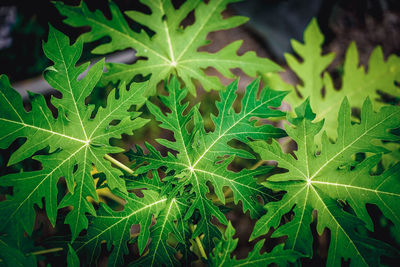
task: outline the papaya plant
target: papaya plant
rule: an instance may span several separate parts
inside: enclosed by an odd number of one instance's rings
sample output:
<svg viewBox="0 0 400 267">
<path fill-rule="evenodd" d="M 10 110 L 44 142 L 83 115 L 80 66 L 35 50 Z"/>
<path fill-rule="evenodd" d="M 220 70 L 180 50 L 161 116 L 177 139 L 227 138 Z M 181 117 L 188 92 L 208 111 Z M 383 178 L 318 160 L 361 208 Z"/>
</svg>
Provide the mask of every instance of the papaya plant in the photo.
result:
<svg viewBox="0 0 400 267">
<path fill-rule="evenodd" d="M 350 44 L 345 58 L 341 88 L 334 88 L 332 78 L 327 69 L 334 59 L 334 53 L 322 54 L 323 35 L 315 18 L 304 32 L 304 44 L 293 40 L 292 45 L 300 60 L 290 54 L 286 55 L 288 66 L 302 82 L 294 85 L 285 82 L 278 73 L 284 69 L 269 59 L 259 57 L 252 51 L 237 55 L 243 40 L 233 42 L 213 53 L 198 50 L 210 44 L 207 35 L 211 32 L 234 28 L 246 22 L 248 18 L 237 16 L 225 17 L 222 13 L 233 0 L 186 1 L 177 7 L 171 0 L 140 0 L 151 12 L 121 11 L 115 3 L 109 2 L 109 17 L 98 10 L 93 11 L 83 2 L 74 7 L 58 1 L 54 4 L 69 26 L 90 28 L 71 43 L 70 38 L 50 25 L 47 40 L 43 42 L 43 52 L 53 64 L 43 71 L 44 80 L 60 94 L 47 99 L 43 94 L 30 93 L 26 104 L 5 75 L 0 75 L 0 148 L 7 153 L 7 162 L 2 167 L 8 173 L 0 178 L 2 197 L 0 204 L 0 266 L 36 266 L 38 262 L 72 266 L 173 266 L 199 264 L 210 266 L 290 265 L 307 264 L 307 259 L 314 259 L 323 248 L 321 240 L 327 244 L 325 265 L 378 266 L 399 258 L 400 224 L 400 163 L 398 155 L 400 120 L 399 96 L 400 58 L 392 54 L 386 61 L 379 46 L 372 52 L 367 71 L 359 63 L 356 44 Z M 255 245 L 244 259 L 237 257 L 238 239 L 234 237 L 237 231 L 228 217 L 232 209 L 256 221 L 249 240 Z M 92 65 L 79 61 L 86 43 L 95 43 L 94 54 L 103 55 L 129 48 L 134 50 L 138 60 L 132 64 L 108 63 L 103 59 Z M 137 134 L 148 126 L 151 121 L 164 135 L 126 150 L 120 146 L 126 136 Z M 206 125 L 201 102 L 195 99 L 197 87 L 217 91 L 219 99 L 213 103 L 215 110 L 211 115 L 211 128 Z M 224 78 L 236 78 L 231 69 L 238 68 L 255 79 L 241 93 L 237 78 L 226 87 L 219 78 L 206 74 L 207 67 L 214 67 Z M 96 90 L 106 90 L 105 106 L 88 100 Z M 376 235 L 378 226 L 391 233 L 391 241 Z M 291 112 L 281 109 L 283 101 L 291 105 Z M 45 235 L 45 220 L 54 234 Z M 194 15 L 194 23 L 184 24 L 190 14 Z M 38 167 L 33 170 L 23 167 L 34 162 Z M 279 128 L 277 122 L 284 122 L 284 127 Z M 371 205 L 379 211 L 371 212 Z"/>
</svg>

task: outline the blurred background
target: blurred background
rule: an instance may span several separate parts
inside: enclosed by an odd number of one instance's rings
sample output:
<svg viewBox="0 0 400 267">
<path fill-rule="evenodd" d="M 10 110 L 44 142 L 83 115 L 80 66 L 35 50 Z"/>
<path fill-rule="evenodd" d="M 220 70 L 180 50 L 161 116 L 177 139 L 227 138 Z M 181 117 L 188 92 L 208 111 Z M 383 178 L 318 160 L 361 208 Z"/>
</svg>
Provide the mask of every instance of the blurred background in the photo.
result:
<svg viewBox="0 0 400 267">
<path fill-rule="evenodd" d="M 286 68 L 284 53 L 292 53 L 290 39 L 303 40 L 303 32 L 312 17 L 316 17 L 325 36 L 324 51 L 336 52 L 337 58 L 330 68 L 334 78 L 340 78 L 340 68 L 348 45 L 354 40 L 358 47 L 361 64 L 366 64 L 373 47 L 381 45 L 385 56 L 392 54 L 400 55 L 400 1 L 396 0 L 250 0 L 231 4 L 224 15 L 229 16 L 236 14 L 250 17 L 250 21 L 241 27 L 230 30 L 210 33 L 209 38 L 213 41 L 212 45 L 205 47 L 205 51 L 216 51 L 234 40 L 241 39 L 246 40 L 239 53 L 254 49 L 259 56 L 268 57 Z M 52 63 L 42 53 L 42 41 L 47 39 L 48 25 L 49 23 L 69 36 L 73 41 L 82 33 L 89 30 L 85 28 L 72 28 L 62 23 L 63 18 L 50 1 L 42 0 L 0 0 L 0 74 L 8 75 L 14 88 L 28 101 L 26 90 L 44 93 L 48 100 L 51 94 L 56 94 L 41 77 L 42 71 Z M 255 222 L 245 214 L 241 214 L 240 208 L 233 207 L 228 216 L 236 229 L 240 244 L 234 253 L 240 258 L 244 258 L 258 240 L 247 242 Z M 154 121 L 153 122 L 132 137 L 127 136 L 115 143 L 128 149 L 135 144 L 142 144 L 147 141 L 158 147 L 165 153 L 167 151 L 154 142 L 155 138 L 171 134 L 162 132 Z M 16 171 L 22 167 L 25 171 L 40 168 L 35 160 L 26 160 L 16 166 L 5 167 L 10 153 L 24 141 L 17 140 L 6 150 L 0 150 L 0 175 Z M 316 236 L 315 225 L 313 231 L 319 245 L 315 247 L 315 259 L 302 261 L 304 265 L 324 265 L 330 237 L 327 232 L 321 237 Z M 218 96 L 216 92 L 205 93 L 200 90 L 197 98 L 189 101 L 202 101 L 201 111 L 204 116 L 209 118 L 210 113 L 216 113 L 214 103 Z M 107 61 L 130 63 L 135 61 L 134 51 L 126 50 L 107 56 Z M 373 222 L 381 231 L 377 232 L 376 237 L 384 240 L 398 247 L 390 235 L 386 222 L 381 220 Z M 121 10 L 147 10 L 139 1 L 127 0 L 115 0 Z M 107 0 L 85 0 L 90 9 L 101 9 L 106 14 L 110 15 L 107 6 Z M 46 219 L 39 216 L 38 225 L 42 223 L 41 229 L 47 237 L 59 232 L 50 227 Z M 104 104 L 105 90 L 97 90 L 87 102 Z M 93 45 L 85 45 L 81 61 L 95 60 L 99 57 L 90 53 Z M 234 69 L 235 74 L 239 76 L 242 89 L 252 80 L 239 70 Z M 273 240 L 265 245 L 264 250 L 270 250 L 279 240 Z M 252 163 L 237 162 L 237 168 L 250 167 Z M 75 5 L 80 1 L 64 0 L 66 4 Z M 208 130 L 213 130 L 212 122 L 206 120 Z M 379 210 L 369 206 L 370 211 L 376 214 L 380 214 Z M 290 81 L 292 76 L 288 75 L 289 82 L 296 82 L 295 77 Z M 173 1 L 177 7 L 183 1 Z M 212 68 L 205 71 L 214 75 Z M 386 263 L 395 265 L 395 262 L 388 260 Z M 123 155 L 118 159 L 127 162 Z M 39 246 L 42 240 L 38 238 L 36 242 Z M 57 255 L 54 255 L 53 263 L 57 261 Z M 2 187 L 0 194 L 6 190 Z M 225 80 L 226 85 L 231 81 Z M 146 116 L 151 116 L 144 111 Z"/>
</svg>

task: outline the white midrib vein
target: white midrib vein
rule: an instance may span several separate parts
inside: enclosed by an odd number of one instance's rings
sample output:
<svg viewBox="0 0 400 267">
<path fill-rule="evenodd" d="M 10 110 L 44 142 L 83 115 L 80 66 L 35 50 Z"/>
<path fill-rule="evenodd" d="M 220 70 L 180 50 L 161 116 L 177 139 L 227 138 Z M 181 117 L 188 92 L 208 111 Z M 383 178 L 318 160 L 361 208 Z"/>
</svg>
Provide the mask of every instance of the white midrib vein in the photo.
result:
<svg viewBox="0 0 400 267">
<path fill-rule="evenodd" d="M 9 105 L 13 110 L 14 112 L 19 118 L 21 122 L 24 122 L 22 118 L 15 108 L 14 107 L 10 102 L 3 92 L 1 90 L 0 92 L 5 100 L 6 100 Z"/>
<path fill-rule="evenodd" d="M 263 216 L 268 216 L 269 218 L 264 224 L 263 222 L 263 226 L 267 225 L 278 213 L 281 210 L 286 207 L 287 207 L 287 203 L 289 203 L 301 193 L 305 187 L 304 186 L 301 190 L 297 190 L 299 191 L 288 199 L 289 200 L 284 199 L 285 201 L 285 203 L 281 205 L 278 206 L 280 207 L 276 210 L 274 212 L 272 215 L 268 215 L 268 213 L 265 215 Z M 253 233 L 256 233 L 263 230 L 263 227 L 257 227 L 257 230 L 254 230 Z M 261 234 L 254 234 L 255 236 L 259 236 Z M 250 241 L 255 239 L 256 238 L 252 237 Z M 292 204 L 291 207 L 293 206 Z M 251 235 L 253 236 L 253 234 Z"/>
<path fill-rule="evenodd" d="M 57 170 L 66 162 L 68 161 L 74 156 L 81 150 L 85 147 L 87 147 L 87 145 L 85 144 L 78 149 L 67 158 L 65 159 L 56 167 L 43 178 L 36 186 L 31 192 L 18 206 L 14 211 L 8 218 L 12 218 L 13 216 L 22 206 L 34 193 L 47 179 L 49 177 Z"/>
<path fill-rule="evenodd" d="M 280 159 L 279 163 L 282 164 L 282 160 L 283 161 L 288 165 L 294 169 L 296 169 L 300 175 L 301 174 L 305 179 L 309 179 L 308 178 L 295 164 L 293 164 L 290 160 L 286 159 L 279 154 L 281 153 L 270 153 L 270 151 L 268 150 L 263 151 L 269 153 L 267 154 L 272 154 L 272 156 L 276 159 Z M 279 142 L 278 144 L 275 140 L 272 142 L 276 142 L 280 147 Z M 263 153 L 260 150 L 259 154 Z M 265 143 L 264 141 L 263 144 Z"/>
<path fill-rule="evenodd" d="M 61 48 L 57 37 L 53 31 L 53 36 L 56 42 L 61 57 L 65 72 L 67 80 L 70 93 L 72 97 L 72 101 L 74 105 L 75 109 L 77 115 L 84 134 L 86 140 L 85 143 L 88 139 L 87 135 L 86 133 L 84 125 L 83 127 L 83 122 L 80 116 L 80 113 L 78 109 L 74 95 L 72 88 L 70 79 L 68 69 L 66 65 L 66 62 L 64 58 L 63 52 Z"/>
<path fill-rule="evenodd" d="M 209 175 L 218 177 L 228 181 L 231 183 L 234 183 L 244 187 L 246 187 L 252 190 L 256 191 L 261 194 L 266 194 L 262 191 L 257 189 L 246 184 L 240 183 L 233 179 L 230 179 L 218 174 L 210 172 L 205 170 L 197 169 L 193 169 L 193 171 L 197 172 L 201 172 Z M 238 190 L 239 194 L 241 193 Z"/>
<path fill-rule="evenodd" d="M 211 82 L 214 80 L 207 79 L 201 76 L 198 71 L 190 67 L 186 67 L 186 66 L 182 64 L 178 66 L 181 67 L 179 68 L 185 69 L 189 72 L 193 74 L 193 78 L 200 79 L 201 79 L 202 83 L 202 84 L 206 84 L 206 83 L 210 85 L 216 87 L 214 88 L 218 88 L 222 85 L 220 84 Z"/>
<path fill-rule="evenodd" d="M 155 246 L 154 252 L 156 252 L 161 242 L 162 234 L 165 228 L 165 225 L 170 214 L 172 206 L 175 202 L 175 198 L 174 197 L 171 201 L 164 219 L 163 223 L 161 227 L 161 232 L 156 243 L 156 248 Z M 154 262 L 154 261 L 156 257 L 156 253 L 154 253 L 152 258 L 151 265 L 152 267 Z M 168 257 L 169 259 L 169 255 L 167 253 Z"/>
<path fill-rule="evenodd" d="M 261 103 L 251 110 L 243 115 L 243 116 L 234 123 L 222 134 L 218 135 L 218 139 L 217 137 L 213 142 L 204 152 L 197 160 L 193 165 L 192 168 L 194 168 L 207 153 L 221 138 L 241 121 L 245 118 L 255 110 L 259 108 L 261 106 L 266 104 L 267 103 L 272 101 L 277 98 L 281 96 L 281 94 L 280 94 L 276 96 L 267 100 L 268 101 L 262 101 Z"/>
<path fill-rule="evenodd" d="M 179 103 L 177 103 L 176 94 L 176 89 L 172 90 L 174 103 L 173 108 L 174 106 L 174 115 L 176 122 L 178 126 L 178 130 L 177 131 L 181 140 L 184 152 L 187 159 L 188 165 L 189 166 L 191 166 L 191 161 L 188 154 L 182 133 L 183 129 L 184 131 L 184 126 L 182 130 L 182 128 L 179 120 L 177 107 Z"/>
<path fill-rule="evenodd" d="M 196 32 L 190 40 L 190 42 L 186 45 L 184 49 L 177 58 L 177 61 L 179 61 L 181 57 L 185 54 L 187 50 L 192 44 L 197 37 L 198 35 L 203 29 L 214 13 L 216 9 L 217 9 L 222 1 L 221 0 L 217 2 L 213 8 L 208 11 L 208 15 L 207 16 L 204 20 L 203 24 L 201 25 L 200 26 Z"/>
<path fill-rule="evenodd" d="M 44 112 L 42 107 L 40 105 L 39 107 L 41 112 L 46 120 L 47 123 L 50 129 L 50 131 L 54 131 L 53 130 L 52 126 L 48 118 Z"/>
<path fill-rule="evenodd" d="M 101 232 L 90 239 L 84 243 L 76 250 L 77 252 L 80 250 L 93 240 L 99 237 L 110 229 L 114 227 L 124 220 L 127 220 L 134 215 L 135 215 L 140 212 L 151 207 L 167 200 L 167 198 L 163 198 L 163 199 L 157 201 L 143 207 L 134 211 L 127 216 L 123 217 L 117 222 L 111 225 Z M 109 218 L 116 218 L 113 216 L 98 216 L 95 218 L 100 218 L 104 217 Z"/>
<path fill-rule="evenodd" d="M 306 186 L 306 196 L 304 198 L 304 202 L 302 210 L 300 219 L 300 223 L 298 225 L 294 239 L 293 246 L 292 244 L 292 249 L 294 249 L 296 245 L 296 243 L 300 229 L 302 220 L 303 220 L 304 215 L 307 204 L 309 191 L 310 186 Z M 299 190 L 300 192 L 303 190 Z"/>
<path fill-rule="evenodd" d="M 304 146 L 304 155 L 306 166 L 306 172 L 307 170 L 306 178 L 312 180 L 308 177 L 310 177 L 309 165 L 308 160 L 308 148 L 307 143 L 306 128 L 305 124 L 306 120 L 304 118 L 303 121 L 303 130 Z"/>
<path fill-rule="evenodd" d="M 344 147 L 337 153 L 332 157 L 317 170 L 309 179 L 311 180 L 318 175 L 321 170 L 322 170 L 331 162 L 342 153 L 350 147 L 359 140 L 366 135 L 371 131 L 395 115 L 400 112 L 400 111 L 398 111 L 392 113 L 384 119 L 380 121 L 372 127 L 367 130 L 362 134 L 354 140 Z"/>
<path fill-rule="evenodd" d="M 356 246 L 351 239 L 347 234 L 325 204 L 312 184 L 321 184 L 328 185 L 345 187 L 346 189 L 349 188 L 366 191 L 372 192 L 376 193 L 380 198 L 379 194 L 384 194 L 397 197 L 400 197 L 400 194 L 393 193 L 389 192 L 380 191 L 376 189 L 372 189 L 355 186 L 328 182 L 318 181 L 310 181 L 310 184 L 305 186 L 307 190 L 305 201 L 307 201 L 309 188 L 311 187 L 314 192 L 336 224 L 346 236 L 355 249 L 365 263 L 364 258 L 358 250 Z M 392 114 L 372 127 L 370 128 L 348 145 L 342 148 L 342 150 L 329 160 L 315 173 L 311 176 L 310 180 L 314 178 L 325 166 L 344 151 L 351 146 L 370 131 L 372 130 L 398 112 Z M 305 156 L 307 168 L 308 173 L 308 161 L 307 150 L 305 149 L 306 156 Z M 302 215 L 299 221 L 301 221 L 303 217 L 304 211 L 306 205 L 304 205 Z M 303 190 L 299 190 L 295 195 L 295 196 L 299 194 Z M 309 175 L 302 173 L 304 176 L 309 177 Z M 306 143 L 306 137 L 304 133 L 304 139 Z M 296 233 L 296 239 L 298 234 L 298 230 Z M 293 195 L 292 199 L 295 197 Z M 383 200 L 381 201 L 385 204 Z M 302 126 L 305 128 L 305 125 Z M 284 205 L 280 206 L 283 207 Z M 273 218 L 273 216 L 270 217 Z"/>
<path fill-rule="evenodd" d="M 107 73 L 107 77 L 108 79 L 112 79 L 113 77 L 118 76 L 116 77 L 122 76 L 127 73 L 134 72 L 142 71 L 144 70 L 151 69 L 154 74 L 156 72 L 155 69 L 161 67 L 169 66 L 172 64 L 164 64 L 166 63 L 151 65 L 147 65 L 139 67 L 136 66 L 140 63 L 138 62 L 144 62 L 144 60 L 139 60 L 138 58 L 138 61 L 134 64 L 133 64 L 131 68 L 126 68 L 126 69 L 122 71 L 118 71 L 113 73 Z M 143 73 L 141 74 L 145 74 L 147 73 Z"/>
<path fill-rule="evenodd" d="M 391 196 L 400 197 L 400 194 L 393 193 L 391 192 L 381 191 L 379 190 L 362 187 L 350 185 L 345 184 L 333 183 L 331 182 L 315 181 L 310 182 L 313 184 L 320 184 L 333 186 L 349 188 L 358 190 L 363 191 L 374 192 L 372 193 L 387 195 Z"/>
<path fill-rule="evenodd" d="M 25 123 L 21 116 L 10 102 L 3 92 L 0 91 L 0 92 L 3 97 L 7 102 L 11 108 L 18 117 L 20 120 L 20 122 L 7 119 L 3 118 L 0 118 L 0 120 L 7 122 L 16 124 L 21 125 L 24 127 L 27 127 L 46 132 L 56 135 L 72 140 L 77 141 L 82 143 L 86 143 L 86 141 L 74 137 L 59 133 L 54 131 L 28 124 Z M 13 132 L 14 133 L 20 130 L 20 129 L 17 130 Z M 47 117 L 45 116 L 47 121 L 48 121 Z M 42 111 L 43 112 L 42 108 L 40 107 Z M 50 123 L 49 126 L 51 127 Z"/>
<path fill-rule="evenodd" d="M 0 118 L 0 120 L 16 124 L 24 126 L 22 127 L 27 127 L 31 128 L 45 132 L 55 135 L 56 135 L 72 140 L 82 143 L 86 143 L 87 141 L 63 134 L 50 130 L 43 128 L 38 127 L 33 125 L 27 124 L 23 122 L 19 122 L 10 120 L 4 118 Z"/>
<path fill-rule="evenodd" d="M 123 37 L 128 39 L 134 43 L 138 45 L 143 47 L 146 50 L 152 53 L 162 59 L 166 62 L 170 63 L 170 61 L 165 57 L 158 53 L 154 50 L 142 43 L 128 34 L 118 31 L 113 28 L 94 19 L 87 17 L 87 20 L 106 28 L 111 32 L 117 33 L 119 35 L 123 36 Z"/>
<path fill-rule="evenodd" d="M 161 159 L 151 158 L 152 161 L 160 162 L 161 163 L 165 163 L 174 164 L 185 167 L 185 168 L 190 169 L 190 168 L 191 167 L 186 164 L 176 161 L 167 161 L 163 159 Z M 149 158 L 147 156 L 143 156 L 135 155 L 135 159 L 136 158 L 144 159 L 145 160 Z"/>
<path fill-rule="evenodd" d="M 219 128 L 218 135 L 222 135 L 221 134 L 223 123 L 222 123 L 224 119 L 226 107 L 228 101 L 226 101 L 224 101 L 224 105 L 222 110 L 220 111 L 221 113 L 221 122 L 219 126 Z M 229 96 L 235 91 L 233 90 L 229 90 L 228 95 L 226 97 L 227 100 L 231 97 Z"/>
<path fill-rule="evenodd" d="M 195 178 L 196 184 L 197 189 L 199 193 L 199 195 L 201 202 L 203 213 L 202 215 L 206 216 L 207 213 L 206 212 L 205 205 L 204 207 L 204 202 L 203 198 L 204 198 L 201 194 L 201 188 L 200 190 L 199 180 L 196 173 L 195 172 L 191 172 L 191 176 L 192 174 Z M 207 227 L 206 226 L 207 235 L 205 236 L 209 237 L 210 235 L 209 227 L 207 226 L 210 224 L 206 223 Z M 205 219 L 207 218 L 202 218 Z"/>
<path fill-rule="evenodd" d="M 92 132 L 89 137 L 89 140 L 92 140 L 92 138 L 97 129 L 101 126 L 106 119 L 107 119 L 113 114 L 117 111 L 119 111 L 119 109 L 121 106 L 125 106 L 123 105 L 132 98 L 138 96 L 134 93 L 130 92 L 129 97 L 125 99 L 122 103 L 119 103 L 118 108 L 114 108 L 111 112 L 108 112 L 108 113 L 96 126 Z M 93 138 L 94 139 L 97 137 Z M 123 88 L 122 90 L 124 90 Z"/>
<path fill-rule="evenodd" d="M 115 263 L 114 261 L 113 266 L 117 266 L 116 265 L 118 258 L 119 253 L 121 246 L 123 240 L 124 234 L 126 230 L 127 225 L 129 220 L 126 220 L 122 231 L 121 232 L 122 234 L 120 239 L 119 242 L 118 246 L 116 246 L 117 248 L 115 255 L 116 255 L 115 259 Z"/>
<path fill-rule="evenodd" d="M 311 187 L 322 204 L 327 212 L 328 212 L 330 216 L 345 235 L 354 248 L 357 253 L 365 264 L 365 266 L 369 266 L 365 260 L 363 256 L 358 249 L 356 245 L 353 241 L 348 235 L 347 233 L 342 227 L 336 219 L 336 217 L 332 214 L 327 205 L 325 205 L 325 203 L 321 198 L 317 191 L 316 190 L 312 185 Z M 331 230 L 332 232 L 332 229 Z"/>
<path fill-rule="evenodd" d="M 237 64 L 238 63 L 242 65 L 248 65 L 253 67 L 254 69 L 256 65 L 257 66 L 261 66 L 259 67 L 261 68 L 265 67 L 265 62 L 260 63 L 252 61 L 241 60 L 241 58 L 233 60 L 234 59 L 225 59 L 216 57 L 216 55 L 211 53 L 209 55 L 210 58 L 198 58 L 181 60 L 180 62 L 181 64 L 185 63 L 196 62 L 200 63 L 201 62 L 209 62 L 216 63 L 214 62 L 223 63 L 233 63 Z M 267 58 L 263 58 L 261 59 L 265 59 Z"/>
<path fill-rule="evenodd" d="M 225 248 L 224 251 L 223 259 L 219 265 L 217 266 L 219 267 L 223 267 L 227 257 L 229 257 L 228 254 L 230 255 L 230 253 L 229 249 Z M 226 232 L 225 235 L 227 235 Z"/>
<path fill-rule="evenodd" d="M 198 179 L 196 172 L 197 171 L 210 174 L 209 172 L 200 169 L 196 169 L 194 168 L 206 154 L 218 141 L 221 138 L 231 129 L 237 124 L 244 118 L 246 117 L 261 106 L 269 102 L 274 100 L 274 99 L 279 97 L 281 95 L 279 95 L 265 101 L 264 101 L 248 112 L 246 113 L 237 121 L 221 135 L 219 135 L 217 139 L 210 145 L 192 166 L 190 163 L 189 157 L 188 160 L 189 164 L 188 169 L 191 170 L 191 175 L 193 175 L 197 186 L 198 192 L 201 192 Z M 226 178 L 222 176 L 212 173 L 213 175 L 217 176 L 226 180 Z M 203 201 L 201 201 L 203 209 L 205 213 L 205 209 Z M 233 183 L 237 183 L 239 182 L 228 180 Z M 186 155 L 188 155 L 186 149 L 185 150 Z M 239 184 L 241 185 L 249 187 L 247 185 Z M 183 140 L 182 134 L 181 136 L 182 140 Z M 178 132 L 181 134 L 180 130 Z M 245 202 L 245 198 L 243 198 L 244 200 Z M 175 101 L 175 96 L 174 99 Z M 250 188 L 253 189 L 255 188 Z"/>
<path fill-rule="evenodd" d="M 183 216 L 179 207 L 178 204 L 186 206 L 187 209 L 188 205 L 188 204 L 178 201 L 175 197 L 174 200 L 176 203 L 177 209 L 177 213 L 178 211 L 179 217 L 177 218 L 183 218 Z M 182 231 L 178 231 L 177 234 L 181 234 L 180 238 L 182 239 L 180 240 L 186 240 L 185 236 L 184 225 L 184 220 L 182 219 L 181 220 L 177 220 L 181 222 L 181 227 Z M 184 242 L 183 244 L 186 249 L 186 245 Z"/>
<path fill-rule="evenodd" d="M 172 46 L 172 44 L 170 36 L 169 29 L 165 18 L 163 21 L 164 29 L 166 34 L 168 46 L 169 46 L 169 52 L 171 61 L 171 65 L 174 66 L 176 65 L 176 63 Z M 163 6 L 163 2 L 161 1 L 159 2 L 160 6 L 160 9 L 162 14 L 166 14 L 164 9 Z"/>
<path fill-rule="evenodd" d="M 83 169 L 82 174 L 82 178 L 80 182 L 81 182 L 80 189 L 80 194 L 78 203 L 77 212 L 78 213 L 76 217 L 76 221 L 74 231 L 74 236 L 77 236 L 77 233 L 75 232 L 77 229 L 78 222 L 80 218 L 81 217 L 80 212 L 81 203 L 83 198 L 82 199 L 84 181 L 84 177 L 86 173 L 86 162 L 88 146 L 83 146 L 85 147 Z"/>
<path fill-rule="evenodd" d="M 240 199 L 244 202 L 245 202 L 249 205 L 249 209 L 252 209 L 256 214 L 257 212 L 257 211 L 253 206 L 240 191 L 240 190 L 237 189 L 234 184 L 238 184 L 249 189 L 259 192 L 262 195 L 265 193 L 255 188 L 248 186 L 250 185 L 240 183 L 234 180 L 231 180 L 223 176 L 213 173 L 203 170 L 198 169 L 194 169 L 194 171 L 202 172 L 207 174 L 221 178 L 224 180 L 229 181 L 231 184 L 232 190 L 233 188 L 235 193 L 236 191 L 241 197 Z M 223 201 L 223 199 L 220 200 Z"/>
</svg>

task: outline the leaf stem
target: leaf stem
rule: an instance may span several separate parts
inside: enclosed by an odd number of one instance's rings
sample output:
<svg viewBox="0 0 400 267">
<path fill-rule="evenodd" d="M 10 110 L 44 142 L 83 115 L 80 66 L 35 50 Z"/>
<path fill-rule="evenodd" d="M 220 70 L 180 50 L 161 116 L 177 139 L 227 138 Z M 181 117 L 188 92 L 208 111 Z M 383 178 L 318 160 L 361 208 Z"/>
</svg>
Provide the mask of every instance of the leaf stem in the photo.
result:
<svg viewBox="0 0 400 267">
<path fill-rule="evenodd" d="M 207 260 L 208 259 L 206 253 L 199 237 L 200 236 L 196 236 L 195 239 L 197 245 L 200 252 L 201 256 Z M 195 229 L 195 228 L 193 224 L 189 224 L 189 227 L 192 232 L 193 234 Z"/>
<path fill-rule="evenodd" d="M 122 206 L 123 206 L 127 203 L 124 200 L 119 197 L 115 195 L 107 188 L 100 188 L 102 189 L 97 189 L 96 191 L 100 199 L 98 200 L 105 203 L 107 203 L 106 202 L 104 198 L 108 198 L 114 201 Z"/>
<path fill-rule="evenodd" d="M 38 255 L 50 253 L 62 251 L 64 249 L 62 248 L 52 248 L 50 249 L 49 249 L 37 251 L 30 253 L 28 254 L 34 255 Z"/>
<path fill-rule="evenodd" d="M 250 168 L 250 170 L 254 170 L 258 168 L 260 166 L 265 162 L 267 161 L 260 159 L 262 160 L 260 160 Z"/>
<path fill-rule="evenodd" d="M 104 158 L 108 160 L 115 165 L 132 175 L 134 174 L 134 171 L 119 161 L 110 156 L 111 155 L 105 154 Z"/>
<path fill-rule="evenodd" d="M 225 203 L 224 203 L 217 197 L 212 196 L 211 199 L 211 200 L 214 204 L 221 205 L 226 205 L 232 203 L 234 203 L 234 198 L 232 197 L 226 197 L 225 199 Z"/>
</svg>

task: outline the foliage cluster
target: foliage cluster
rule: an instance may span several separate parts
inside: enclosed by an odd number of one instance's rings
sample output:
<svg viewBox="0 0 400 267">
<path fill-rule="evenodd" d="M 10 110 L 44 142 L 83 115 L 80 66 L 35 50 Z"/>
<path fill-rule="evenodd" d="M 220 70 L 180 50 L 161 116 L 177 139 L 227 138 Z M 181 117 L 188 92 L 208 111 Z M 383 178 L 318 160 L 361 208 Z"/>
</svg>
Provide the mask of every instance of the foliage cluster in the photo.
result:
<svg viewBox="0 0 400 267">
<path fill-rule="evenodd" d="M 300 80 L 295 86 L 282 80 L 279 65 L 250 51 L 241 55 L 237 53 L 243 41 L 235 41 L 213 53 L 198 50 L 211 42 L 206 38 L 210 32 L 234 28 L 246 22 L 248 18 L 237 16 L 225 17 L 221 14 L 233 0 L 187 1 L 177 7 L 169 0 L 142 1 L 151 12 L 127 11 L 122 13 L 114 2 L 109 3 L 111 18 L 98 11 L 91 11 L 83 1 L 79 6 L 69 6 L 57 1 L 55 5 L 69 26 L 91 28 L 71 44 L 68 37 L 51 26 L 42 51 L 54 63 L 43 72 L 44 79 L 62 95 L 46 101 L 43 95 L 30 93 L 30 111 L 24 106 L 20 96 L 11 86 L 6 75 L 0 76 L 0 149 L 9 149 L 8 167 L 29 160 L 41 163 L 36 170 L 20 169 L 0 177 L 0 185 L 5 198 L 0 203 L 0 266 L 30 266 L 54 253 L 67 259 L 68 266 L 89 266 L 99 263 L 99 256 L 107 254 L 108 266 L 185 265 L 199 261 L 211 266 L 285 265 L 299 263 L 305 258 L 312 258 L 321 235 L 328 240 L 327 266 L 337 266 L 348 260 L 352 266 L 377 266 L 386 257 L 399 257 L 398 246 L 400 239 L 400 164 L 399 160 L 400 94 L 400 58 L 394 55 L 385 59 L 379 46 L 372 52 L 368 66 L 359 66 L 356 44 L 350 44 L 344 61 L 341 87 L 336 89 L 327 69 L 336 55 L 322 53 L 323 36 L 314 18 L 304 33 L 304 43 L 292 41 L 297 56 L 286 54 L 287 64 Z M 256 221 L 250 240 L 258 239 L 247 258 L 239 259 L 232 255 L 239 241 L 233 237 L 236 231 L 225 215 L 233 208 L 238 208 Z M 144 127 L 151 120 L 156 121 L 160 128 L 172 134 L 126 152 L 114 142 Z M 105 39 L 91 53 L 102 55 L 129 48 L 136 52 L 137 61 L 132 64 L 106 63 L 103 59 L 92 65 L 79 62 L 84 45 Z M 211 115 L 212 129 L 205 127 L 205 116 L 200 111 L 200 104 L 189 100 L 196 92 L 196 87 L 219 91 L 219 100 L 214 103 L 217 113 Z M 235 78 L 232 69 L 239 68 L 247 75 L 256 78 L 241 94 L 237 79 L 225 88 L 219 77 L 207 75 L 205 69 L 212 67 L 226 78 Z M 105 106 L 88 102 L 95 90 L 103 90 L 109 83 L 115 88 L 108 93 Z M 43 213 L 59 236 L 46 239 L 37 221 Z M 387 227 L 393 240 L 382 240 L 373 235 L 376 227 Z M 279 242 L 271 251 L 265 252 L 265 234 Z M 131 164 L 124 164 L 115 158 L 123 151 Z M 280 108 L 283 101 L 289 103 L 293 111 L 285 112 Z M 191 13 L 195 20 L 190 26 L 183 23 Z M 255 166 L 238 168 L 238 160 Z M 276 126 L 278 121 L 287 121 L 282 129 Z M 130 26 L 133 22 L 141 27 L 136 31 Z M 371 206 L 377 207 L 378 213 L 369 211 Z M 168 153 L 163 153 L 156 147 L 163 147 Z M 163 82 L 164 90 L 156 89 Z M 379 219 L 387 225 L 381 226 Z"/>
</svg>

